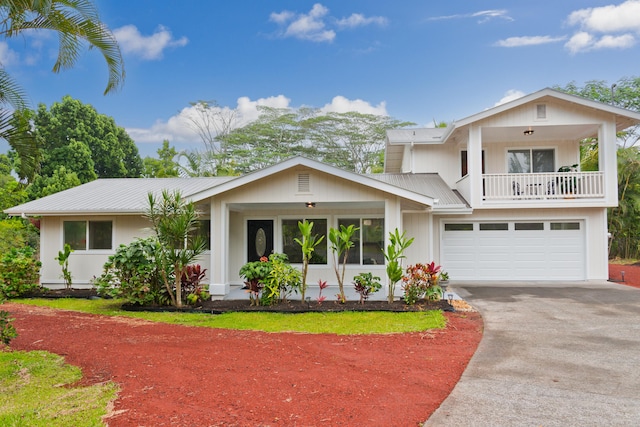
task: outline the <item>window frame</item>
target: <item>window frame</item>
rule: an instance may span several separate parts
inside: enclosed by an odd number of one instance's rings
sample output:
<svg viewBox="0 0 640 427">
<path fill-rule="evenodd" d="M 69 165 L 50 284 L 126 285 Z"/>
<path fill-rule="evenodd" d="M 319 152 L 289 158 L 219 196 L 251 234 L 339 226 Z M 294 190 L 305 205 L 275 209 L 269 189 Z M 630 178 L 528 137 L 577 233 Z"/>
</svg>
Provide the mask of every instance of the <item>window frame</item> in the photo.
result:
<svg viewBox="0 0 640 427">
<path fill-rule="evenodd" d="M 274 231 L 274 236 L 277 232 L 280 246 L 280 252 L 289 256 L 285 251 L 284 232 L 284 221 L 295 221 L 297 233 L 300 233 L 296 223 L 306 220 L 310 222 L 314 222 L 314 227 L 311 234 L 317 235 L 322 234 L 317 231 L 317 220 L 324 220 L 326 223 L 326 227 L 324 231 L 324 238 L 321 245 L 326 247 L 326 254 L 324 262 L 313 262 L 313 258 L 309 264 L 309 267 L 320 266 L 329 266 L 329 259 L 330 249 L 328 241 L 329 226 L 330 222 L 328 217 L 324 216 L 299 216 L 294 215 L 290 216 L 283 216 L 278 219 L 277 223 L 278 231 Z M 302 265 L 302 261 L 293 261 L 289 259 L 290 264 Z M 299 237 L 299 234 L 297 234 L 293 237 Z M 297 248 L 301 250 L 299 244 Z M 301 252 L 300 253 L 300 257 L 302 257 Z M 314 250 L 315 255 L 316 250 Z"/>
<path fill-rule="evenodd" d="M 358 262 L 350 261 L 346 262 L 348 266 L 364 266 L 368 267 L 375 266 L 382 266 L 386 265 L 386 261 L 384 257 L 383 252 L 386 240 L 385 229 L 385 219 L 383 216 L 369 215 L 336 215 L 335 222 L 335 227 L 339 228 L 341 220 L 350 221 L 358 220 L 358 229 L 359 227 L 357 240 L 358 248 Z M 382 246 L 380 252 L 381 256 L 378 262 L 365 263 L 364 252 L 365 239 L 363 238 L 364 222 L 368 220 L 375 221 L 380 221 L 383 227 L 382 234 Z M 349 258 L 352 258 L 351 253 Z"/>
<path fill-rule="evenodd" d="M 96 218 L 92 219 L 62 219 L 62 234 L 61 239 L 63 248 L 65 244 L 70 244 L 74 252 L 92 253 L 101 252 L 113 252 L 115 245 L 115 221 L 111 218 Z M 95 239 L 95 234 L 96 229 L 91 227 L 92 224 L 96 224 L 99 223 L 109 223 L 111 228 L 110 233 L 110 248 L 92 248 L 92 243 Z M 80 240 L 84 243 L 84 248 L 71 244 L 67 238 L 67 234 L 65 224 L 68 223 L 84 223 L 84 239 Z"/>
<path fill-rule="evenodd" d="M 552 173 L 556 171 L 557 158 L 556 160 L 557 148 L 555 147 L 514 147 L 512 148 L 507 148 L 505 158 L 505 169 L 508 174 L 520 174 L 543 173 Z M 529 171 L 519 172 L 511 171 L 509 158 L 512 152 L 523 152 L 528 150 L 529 164 Z M 540 171 L 542 172 L 535 171 L 534 158 L 534 152 L 540 152 L 542 151 L 548 151 L 552 152 L 552 159 L 553 163 L 549 171 Z"/>
</svg>

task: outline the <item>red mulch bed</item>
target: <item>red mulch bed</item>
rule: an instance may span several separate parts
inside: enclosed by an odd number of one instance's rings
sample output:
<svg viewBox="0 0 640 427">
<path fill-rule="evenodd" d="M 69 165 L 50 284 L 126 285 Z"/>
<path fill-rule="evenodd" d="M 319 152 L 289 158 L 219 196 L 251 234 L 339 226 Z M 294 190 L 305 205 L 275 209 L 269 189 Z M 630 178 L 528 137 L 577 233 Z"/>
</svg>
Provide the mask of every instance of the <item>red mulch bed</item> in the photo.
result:
<svg viewBox="0 0 640 427">
<path fill-rule="evenodd" d="M 46 350 L 65 356 L 67 363 L 82 367 L 85 385 L 111 380 L 122 388 L 107 421 L 109 426 L 339 426 L 345 425 L 416 426 L 426 420 L 450 393 L 477 347 L 482 335 L 482 319 L 478 313 L 445 313 L 449 322 L 446 329 L 404 334 L 346 336 L 223 330 L 161 324 L 120 317 L 109 317 L 9 303 L 2 307 L 10 312 L 19 335 L 10 345 L 14 350 Z"/>
<path fill-rule="evenodd" d="M 640 262 L 635 264 L 626 265 L 618 264 L 609 264 L 609 280 L 622 284 L 638 288 L 640 288 Z M 623 277 L 622 272 L 624 272 L 624 282 Z"/>
</svg>

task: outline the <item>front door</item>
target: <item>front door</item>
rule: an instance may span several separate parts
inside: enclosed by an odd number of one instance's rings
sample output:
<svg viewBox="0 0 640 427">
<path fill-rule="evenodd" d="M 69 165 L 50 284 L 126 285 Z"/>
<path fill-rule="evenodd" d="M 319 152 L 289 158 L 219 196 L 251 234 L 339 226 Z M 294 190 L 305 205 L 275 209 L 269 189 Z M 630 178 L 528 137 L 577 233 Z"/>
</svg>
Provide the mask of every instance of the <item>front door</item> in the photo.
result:
<svg viewBox="0 0 640 427">
<path fill-rule="evenodd" d="M 247 261 L 249 262 L 258 261 L 263 256 L 267 257 L 272 253 L 274 248 L 273 229 L 274 227 L 273 220 L 248 220 L 247 223 Z"/>
</svg>

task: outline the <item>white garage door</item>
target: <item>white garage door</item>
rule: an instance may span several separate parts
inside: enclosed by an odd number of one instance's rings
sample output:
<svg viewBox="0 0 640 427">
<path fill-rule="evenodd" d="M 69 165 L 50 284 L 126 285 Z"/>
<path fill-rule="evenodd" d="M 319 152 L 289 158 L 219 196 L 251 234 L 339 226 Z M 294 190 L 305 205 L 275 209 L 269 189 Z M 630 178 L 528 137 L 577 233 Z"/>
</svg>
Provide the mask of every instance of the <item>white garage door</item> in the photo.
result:
<svg viewBox="0 0 640 427">
<path fill-rule="evenodd" d="M 584 280 L 586 271 L 585 238 L 584 223 L 580 221 L 550 221 L 504 221 L 482 222 L 444 222 L 442 226 L 441 261 L 444 270 L 448 272 L 452 280 Z"/>
</svg>

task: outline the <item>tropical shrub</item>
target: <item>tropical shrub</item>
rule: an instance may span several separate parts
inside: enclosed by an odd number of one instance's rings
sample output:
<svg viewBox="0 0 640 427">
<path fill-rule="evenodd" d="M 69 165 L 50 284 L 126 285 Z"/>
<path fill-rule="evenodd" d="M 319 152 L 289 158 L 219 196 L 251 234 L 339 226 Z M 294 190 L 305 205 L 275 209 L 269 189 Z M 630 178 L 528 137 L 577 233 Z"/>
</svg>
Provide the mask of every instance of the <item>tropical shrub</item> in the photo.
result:
<svg viewBox="0 0 640 427">
<path fill-rule="evenodd" d="M 55 258 L 59 263 L 62 269 L 62 277 L 64 281 L 66 289 L 70 289 L 72 286 L 72 277 L 71 273 L 69 269 L 69 261 L 70 255 L 73 251 L 69 244 L 65 244 L 63 250 L 58 252 L 58 256 Z"/>
<path fill-rule="evenodd" d="M 324 300 L 325 302 L 326 298 L 327 297 L 322 295 L 322 291 L 328 287 L 328 285 L 327 281 L 323 281 L 320 279 L 318 280 L 319 292 L 318 296 L 317 301 L 320 306 Z"/>
<path fill-rule="evenodd" d="M 34 254 L 34 250 L 30 247 L 24 247 L 19 249 L 13 248 L 4 254 L 0 260 L 0 294 L 8 298 L 15 298 L 32 292 L 40 288 L 38 282 L 41 262 L 35 259 Z"/>
<path fill-rule="evenodd" d="M 342 304 L 347 300 L 344 292 L 344 278 L 349 251 L 354 245 L 353 237 L 355 232 L 360 229 L 351 224 L 348 226 L 340 225 L 339 229 L 331 228 L 329 232 L 329 239 L 331 243 L 331 247 L 333 258 L 334 269 L 339 287 L 339 294 L 335 295 Z"/>
<path fill-rule="evenodd" d="M 192 306 L 210 298 L 210 293 L 199 283 L 204 279 L 207 269 L 203 269 L 199 264 L 192 264 L 186 266 L 182 274 L 181 281 L 183 292 L 186 297 L 186 302 Z"/>
<path fill-rule="evenodd" d="M 388 302 L 393 304 L 396 283 L 402 279 L 403 273 L 401 263 L 402 259 L 405 258 L 404 251 L 413 243 L 414 238 L 409 239 L 405 237 L 405 231 L 401 235 L 397 228 L 393 232 L 389 232 L 389 239 L 390 243 L 384 252 L 385 259 L 387 264 L 386 269 L 388 280 Z"/>
<path fill-rule="evenodd" d="M 301 289 L 303 280 L 301 272 L 289 264 L 286 254 L 272 254 L 268 257 L 271 268 L 267 276 L 263 281 L 264 285 L 261 300 L 262 305 L 272 305 L 281 302 L 285 302 L 292 292 L 297 292 Z"/>
<path fill-rule="evenodd" d="M 417 264 L 408 266 L 405 273 L 402 277 L 404 294 L 403 298 L 406 304 L 412 305 L 416 303 L 419 299 L 424 298 L 428 300 L 439 300 L 442 291 L 438 284 L 439 274 L 441 267 L 435 265 L 434 261 L 429 264 Z"/>
<path fill-rule="evenodd" d="M 161 305 L 168 305 L 170 300 L 164 286 L 160 271 L 160 266 L 156 259 L 156 255 L 160 248 L 159 242 L 154 238 L 136 239 L 128 245 L 120 245 L 104 265 L 104 273 L 93 281 L 100 295 L 124 299 L 127 303 L 142 305 L 156 304 Z"/>
<path fill-rule="evenodd" d="M 356 292 L 360 295 L 360 304 L 364 304 L 371 294 L 376 292 L 380 290 L 381 286 L 380 277 L 375 276 L 370 272 L 365 273 L 361 273 L 354 277 L 354 284 Z"/>
<path fill-rule="evenodd" d="M 301 300 L 304 304 L 307 286 L 306 281 L 308 271 L 308 267 L 316 247 L 323 241 L 324 236 L 312 235 L 312 230 L 315 223 L 305 220 L 297 223 L 301 234 L 301 238 L 294 238 L 294 241 L 301 246 L 302 256 L 302 276 L 300 288 L 301 294 Z"/>
<path fill-rule="evenodd" d="M 268 275 L 271 269 L 271 264 L 268 257 L 263 256 L 257 261 L 248 262 L 241 267 L 239 271 L 240 276 L 244 278 L 244 283 L 250 295 L 250 299 L 251 305 L 260 305 L 260 293 L 264 286 L 264 281 Z"/>
</svg>

